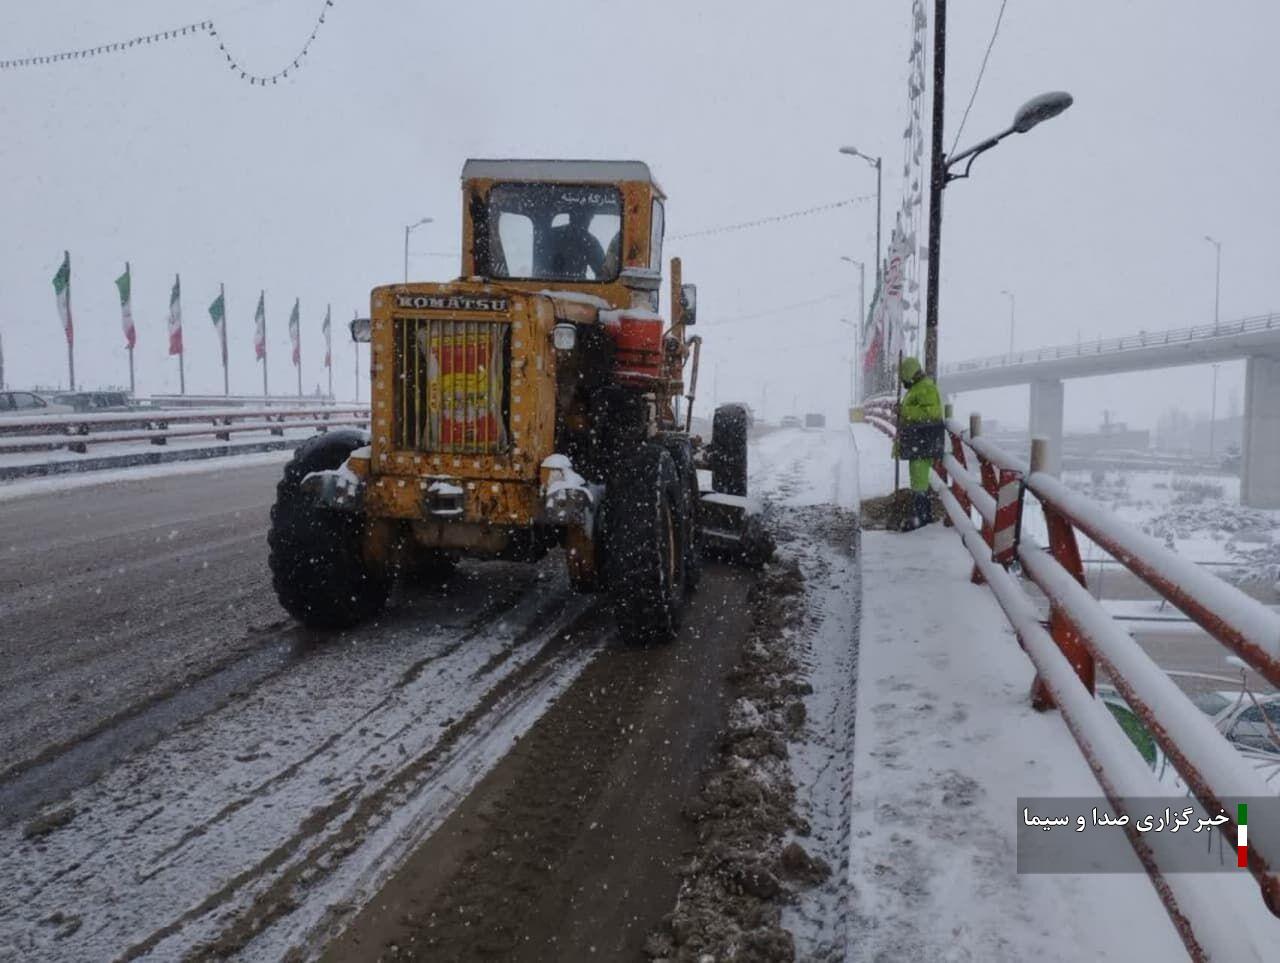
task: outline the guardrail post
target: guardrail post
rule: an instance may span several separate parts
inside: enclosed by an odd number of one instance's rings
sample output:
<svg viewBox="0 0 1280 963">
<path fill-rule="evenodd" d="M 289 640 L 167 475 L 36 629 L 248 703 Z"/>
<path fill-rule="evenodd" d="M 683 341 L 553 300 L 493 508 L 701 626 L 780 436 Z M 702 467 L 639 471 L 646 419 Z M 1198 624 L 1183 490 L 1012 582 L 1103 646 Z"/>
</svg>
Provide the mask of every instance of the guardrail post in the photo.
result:
<svg viewBox="0 0 1280 963">
<path fill-rule="evenodd" d="M 1095 666 L 1093 656 L 1057 605 L 1050 605 L 1049 633 L 1091 695 L 1095 693 Z M 1074 527 L 1064 516 L 1053 507 L 1041 502 L 1048 533 L 1050 554 L 1081 586 L 1088 588 Z M 1051 461 L 1048 440 L 1034 437 L 1031 447 L 1031 473 L 1042 472 Z M 1054 707 L 1053 701 L 1046 687 L 1037 675 L 1032 685 L 1031 698 L 1033 707 L 1040 712 Z"/>
</svg>

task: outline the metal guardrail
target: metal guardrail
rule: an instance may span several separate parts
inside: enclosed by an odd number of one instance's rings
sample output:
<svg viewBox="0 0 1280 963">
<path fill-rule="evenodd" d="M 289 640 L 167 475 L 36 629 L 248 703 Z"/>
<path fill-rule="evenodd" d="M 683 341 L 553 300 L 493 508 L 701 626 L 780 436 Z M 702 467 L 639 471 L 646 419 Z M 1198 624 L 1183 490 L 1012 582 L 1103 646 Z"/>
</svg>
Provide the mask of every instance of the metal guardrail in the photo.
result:
<svg viewBox="0 0 1280 963">
<path fill-rule="evenodd" d="M 989 585 L 1038 672 L 1031 694 L 1037 708 L 1057 707 L 1104 792 L 1117 810 L 1123 810 L 1123 799 L 1167 795 L 1116 721 L 1093 696 L 1095 665 L 1099 663 L 1207 812 L 1228 814 L 1220 829 L 1234 848 L 1236 801 L 1276 795 L 1253 763 L 1239 752 L 1087 590 L 1076 532 L 1087 536 L 1274 685 L 1280 686 L 1280 615 L 1204 569 L 1180 557 L 1038 469 L 1040 457 L 1031 464 L 982 439 L 976 416 L 967 432 L 955 420 L 947 423 L 951 451 L 935 464 L 933 486 L 974 561 L 973 581 Z M 1259 958 L 1244 936 L 1222 920 L 1220 903 L 1193 878 L 1161 873 L 1158 847 L 1131 826 L 1125 830 L 1193 960 Z M 1037 499 L 1045 517 L 1050 543 L 1047 551 L 1024 536 L 1015 552 L 1023 574 L 1045 594 L 1051 606 L 1047 626 L 1042 624 L 1034 602 L 1007 567 L 992 560 L 997 515 L 997 479 L 1001 470 L 1021 472 L 1026 493 Z M 1271 913 L 1280 917 L 1280 827 L 1269 813 L 1249 820 L 1248 866 Z M 889 437 L 895 437 L 896 414 L 892 399 L 877 399 L 867 404 L 868 421 Z"/>
<path fill-rule="evenodd" d="M 0 420 L 0 453 L 65 449 L 84 454 L 90 445 L 137 442 L 164 445 L 171 439 L 210 436 L 219 441 L 229 441 L 232 434 L 265 431 L 281 436 L 285 430 L 312 428 L 318 430 L 342 426 L 366 426 L 370 419 L 368 406 L 348 405 L 322 408 L 309 407 L 252 409 L 247 408 L 185 409 L 18 417 Z"/>
<path fill-rule="evenodd" d="M 1098 355 L 1231 337 L 1273 330 L 1280 334 L 1280 314 L 1266 314 L 1234 321 L 1156 332 L 1145 332 L 1120 338 L 1104 339 L 1083 343 L 1045 347 L 1031 351 L 989 356 L 947 364 L 942 367 L 940 377 L 976 371 L 1049 361 Z"/>
</svg>

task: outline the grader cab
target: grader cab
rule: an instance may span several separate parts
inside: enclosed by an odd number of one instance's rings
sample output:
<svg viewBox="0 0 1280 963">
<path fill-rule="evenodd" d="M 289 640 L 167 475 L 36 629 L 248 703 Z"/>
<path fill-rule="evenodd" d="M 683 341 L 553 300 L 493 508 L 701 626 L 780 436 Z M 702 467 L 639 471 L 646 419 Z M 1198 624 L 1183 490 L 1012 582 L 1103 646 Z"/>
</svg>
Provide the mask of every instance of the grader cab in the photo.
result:
<svg viewBox="0 0 1280 963">
<path fill-rule="evenodd" d="M 716 411 L 710 446 L 689 435 L 702 339 L 688 331 L 696 322 L 696 289 L 681 282 L 679 261 L 671 261 L 669 322 L 661 315 L 664 195 L 643 162 L 471 160 L 463 167 L 463 274 L 456 282 L 390 284 L 372 290 L 370 318 L 352 323 L 353 338 L 371 341 L 371 432 L 329 432 L 300 447 L 279 485 L 269 541 L 274 584 L 284 608 L 307 625 L 324 628 L 351 626 L 380 609 L 396 576 L 442 582 L 463 556 L 534 561 L 561 546 L 574 588 L 610 593 L 621 632 L 631 640 L 663 640 L 675 634 L 685 595 L 697 582 L 703 549 L 759 563 L 770 550 L 746 494 L 746 411 L 735 405 Z M 701 491 L 698 468 L 710 469 L 713 491 Z"/>
</svg>

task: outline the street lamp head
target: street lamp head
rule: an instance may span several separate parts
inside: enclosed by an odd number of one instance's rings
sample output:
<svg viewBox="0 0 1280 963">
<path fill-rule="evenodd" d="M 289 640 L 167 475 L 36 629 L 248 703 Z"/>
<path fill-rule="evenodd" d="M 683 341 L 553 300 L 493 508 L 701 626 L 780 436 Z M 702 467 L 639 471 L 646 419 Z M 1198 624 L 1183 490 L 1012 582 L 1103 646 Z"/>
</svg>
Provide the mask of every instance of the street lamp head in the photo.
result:
<svg viewBox="0 0 1280 963">
<path fill-rule="evenodd" d="M 416 222 L 408 226 L 411 229 L 433 222 L 433 218 L 428 216 L 422 218 Z"/>
<path fill-rule="evenodd" d="M 1073 104 L 1073 98 L 1068 92 L 1056 91 L 1042 94 L 1029 100 L 1017 110 L 1011 129 L 1019 133 L 1025 133 L 1041 122 L 1052 118 L 1063 112 Z"/>
<path fill-rule="evenodd" d="M 864 156 L 855 147 L 846 145 L 839 148 L 839 152 L 845 154 L 853 156 Z"/>
</svg>

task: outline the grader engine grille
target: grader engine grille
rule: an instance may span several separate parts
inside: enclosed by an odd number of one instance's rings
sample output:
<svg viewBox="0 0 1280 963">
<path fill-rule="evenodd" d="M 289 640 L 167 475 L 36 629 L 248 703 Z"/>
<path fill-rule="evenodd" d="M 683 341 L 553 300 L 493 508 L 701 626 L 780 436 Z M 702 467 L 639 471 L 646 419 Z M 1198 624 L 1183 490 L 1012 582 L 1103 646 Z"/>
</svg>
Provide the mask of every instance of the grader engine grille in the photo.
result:
<svg viewBox="0 0 1280 963">
<path fill-rule="evenodd" d="M 448 453 L 486 454 L 503 452 L 508 448 L 510 323 L 398 318 L 393 320 L 395 333 L 394 430 L 398 449 Z"/>
</svg>

